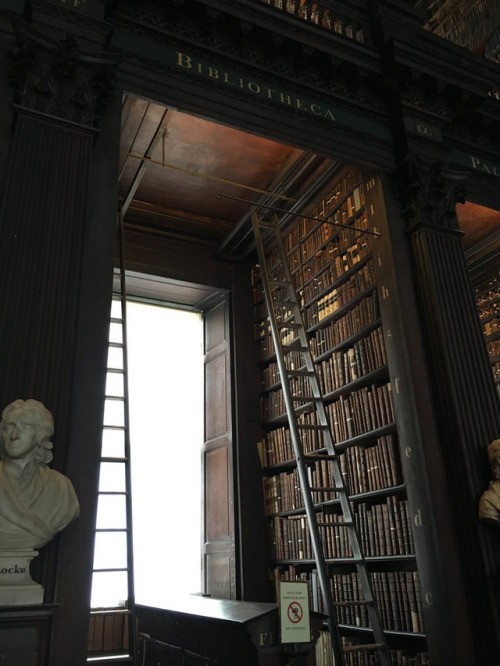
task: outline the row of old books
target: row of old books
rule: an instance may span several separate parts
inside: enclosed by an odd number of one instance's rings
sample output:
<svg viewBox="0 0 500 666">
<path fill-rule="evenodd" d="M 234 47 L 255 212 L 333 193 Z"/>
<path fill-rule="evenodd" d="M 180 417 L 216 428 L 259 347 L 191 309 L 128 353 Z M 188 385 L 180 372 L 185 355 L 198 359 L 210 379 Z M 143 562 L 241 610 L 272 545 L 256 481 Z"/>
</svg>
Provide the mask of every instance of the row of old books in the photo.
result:
<svg viewBox="0 0 500 666">
<path fill-rule="evenodd" d="M 378 438 L 373 446 L 350 446 L 338 453 L 339 463 L 345 485 L 350 495 L 357 495 L 398 486 L 403 482 L 399 460 L 399 448 L 395 437 L 390 434 Z M 303 498 L 296 468 L 263 477 L 265 503 L 267 515 L 295 510 L 304 506 Z M 336 494 L 332 468 L 329 460 L 325 458 L 308 463 L 309 482 L 315 503 L 326 502 L 336 498 Z M 288 429 L 282 428 L 271 431 L 268 441 L 272 445 L 277 445 L 270 449 L 262 446 L 260 450 L 262 466 L 275 465 L 294 458 Z M 319 445 L 317 449 L 309 449 L 309 453 L 319 450 Z M 275 438 L 274 432 L 280 436 Z"/>
<path fill-rule="evenodd" d="M 344 666 L 380 666 L 380 661 L 376 652 L 363 649 L 355 650 L 357 644 L 348 639 L 343 639 L 343 643 L 346 650 L 344 660 Z M 395 649 L 390 649 L 391 666 L 430 666 L 428 653 L 424 652 L 420 652 L 415 655 L 414 651 Z M 336 666 L 330 639 L 328 632 L 322 632 L 317 641 L 315 648 L 315 662 L 316 666 Z"/>
<path fill-rule="evenodd" d="M 492 363 L 492 367 L 494 378 L 497 383 L 497 385 L 500 378 L 500 360 L 498 360 Z"/>
<path fill-rule="evenodd" d="M 378 299 L 373 288 L 374 278 L 371 267 L 367 266 L 355 280 L 347 283 L 308 307 L 305 316 L 306 325 L 313 326 L 348 305 L 350 300 L 356 299 L 355 303 L 338 317 L 334 318 L 324 327 L 317 329 L 311 339 L 311 350 L 314 356 L 319 356 L 335 346 L 339 345 L 347 338 L 354 336 L 365 327 L 376 321 L 379 316 Z M 265 316 L 266 312 L 259 302 L 255 326 L 255 337 L 258 342 L 259 355 L 262 360 L 270 358 L 275 352 L 269 323 Z M 282 333 L 282 343 L 286 344 L 293 340 L 293 331 L 289 330 Z M 356 298 L 366 290 L 367 294 L 362 298 Z"/>
<path fill-rule="evenodd" d="M 388 382 L 379 386 L 373 385 L 354 390 L 350 394 L 342 395 L 337 400 L 326 405 L 326 410 L 335 439 L 339 443 L 350 438 L 357 436 L 390 424 L 394 422 L 394 414 L 391 383 Z M 268 422 L 283 416 L 286 411 L 285 399 L 282 388 L 264 393 L 261 399 L 261 409 L 264 420 Z M 292 377 L 290 383 L 292 394 L 296 400 L 296 404 L 307 404 L 311 398 L 306 378 L 302 377 Z"/>
<path fill-rule="evenodd" d="M 493 300 L 488 301 L 482 305 L 478 308 L 481 321 L 500 314 L 500 294 Z M 500 286 L 499 288 L 499 293 L 500 291 Z"/>
<path fill-rule="evenodd" d="M 263 477 L 264 508 L 266 515 L 271 515 L 276 513 L 280 513 L 297 510 L 304 507 L 304 501 L 297 469 L 296 468 L 289 472 L 285 472 L 269 477 Z"/>
<path fill-rule="evenodd" d="M 265 513 L 269 515 L 293 511 L 304 508 L 304 498 L 297 468 L 263 478 Z M 321 503 L 337 499 L 337 494 L 335 487 L 331 465 L 325 458 L 316 462 L 308 467 L 308 481 L 314 503 Z"/>
<path fill-rule="evenodd" d="M 365 257 L 370 253 L 370 248 L 366 240 L 366 236 L 362 233 L 357 241 L 345 248 L 340 241 L 331 241 L 319 250 L 315 251 L 307 261 L 299 263 L 301 257 L 298 251 L 293 256 L 296 265 L 293 274 L 294 285 L 299 288 L 306 284 L 314 278 L 327 286 L 353 268 Z M 328 276 L 324 280 L 322 276 L 323 272 L 327 272 Z M 290 266 L 293 270 L 294 264 Z"/>
<path fill-rule="evenodd" d="M 364 376 L 381 368 L 387 364 L 387 360 L 382 329 L 379 327 L 368 332 L 366 336 L 359 339 L 350 347 L 333 352 L 331 356 L 321 362 L 320 384 L 323 395 L 327 395 Z"/>
<path fill-rule="evenodd" d="M 298 293 L 301 303 L 305 308 L 305 320 L 308 327 L 312 326 L 348 304 L 370 287 L 375 284 L 375 277 L 372 262 L 368 261 L 346 281 L 336 287 L 331 289 L 323 296 L 316 298 L 328 287 L 332 286 L 336 280 L 336 276 L 328 271 L 323 271 L 318 278 L 313 280 L 303 287 Z"/>
<path fill-rule="evenodd" d="M 487 345 L 487 347 L 490 357 L 500 355 L 500 337 L 499 339 L 490 341 Z"/>
<path fill-rule="evenodd" d="M 407 500 L 390 494 L 385 501 L 376 504 L 360 503 L 356 506 L 355 522 L 363 547 L 363 551 L 366 557 L 376 557 L 410 555 L 414 554 L 414 543 L 413 536 L 410 526 L 410 518 Z"/>
<path fill-rule="evenodd" d="M 392 397 L 392 391 L 391 382 L 377 386 L 367 386 L 346 395 L 341 395 L 339 399 L 326 405 L 326 410 L 334 436 L 336 442 L 338 443 L 393 423 L 395 418 Z"/>
<path fill-rule="evenodd" d="M 276 465 L 294 459 L 294 454 L 291 439 L 290 430 L 286 427 L 282 426 L 273 429 L 266 433 L 264 439 L 258 442 L 258 446 L 261 460 L 263 467 Z M 302 446 L 303 452 L 307 454 L 316 452 L 325 446 L 321 432 L 316 429 L 309 429 L 303 431 Z M 315 414 L 306 412 L 299 416 L 299 423 L 302 425 L 315 425 Z"/>
<path fill-rule="evenodd" d="M 384 501 L 375 504 L 362 503 L 358 505 L 354 514 L 355 525 L 359 535 L 362 550 L 366 557 L 406 556 L 414 554 L 414 543 L 410 525 L 410 518 L 407 500 L 390 494 Z M 270 538 L 274 559 L 279 560 L 308 560 L 313 558 L 313 552 L 309 538 L 307 518 L 300 513 L 287 516 L 274 515 L 270 527 Z M 324 512 L 317 519 L 318 528 L 326 559 L 350 558 L 352 553 L 349 537 L 342 515 L 332 511 Z M 296 504 L 301 505 L 301 496 L 296 496 Z M 291 488 L 292 495 L 295 490 Z"/>
<path fill-rule="evenodd" d="M 500 271 L 497 271 L 485 280 L 484 280 L 475 287 L 476 301 L 478 308 L 480 308 L 480 314 L 482 308 L 487 307 L 492 303 L 500 299 Z"/>
<path fill-rule="evenodd" d="M 268 525 L 269 529 L 269 542 L 271 559 L 276 561 L 283 560 L 311 560 L 313 557 L 313 553 L 309 530 L 306 515 L 293 515 L 288 517 L 273 516 Z"/>
<path fill-rule="evenodd" d="M 385 630 L 416 634 L 423 633 L 423 619 L 421 597 L 417 571 L 374 571 L 369 574 L 373 593 L 375 597 Z M 358 573 L 354 572 L 332 573 L 329 581 L 338 624 L 361 628 L 370 628 L 369 615 Z M 306 582 L 308 586 L 310 609 L 323 614 L 325 611 L 319 576 L 316 569 L 309 571 L 300 571 L 294 566 L 286 568 L 277 566 L 272 572 L 275 586 L 280 581 L 296 581 Z"/>
<path fill-rule="evenodd" d="M 285 251 L 290 252 L 312 231 L 317 227 L 320 221 L 336 210 L 346 197 L 351 197 L 351 211 L 360 210 L 364 204 L 364 186 L 360 183 L 361 177 L 361 173 L 356 169 L 350 169 L 342 179 L 341 179 L 327 192 L 316 206 L 312 208 L 307 217 L 301 218 L 297 224 L 284 239 Z M 331 230 L 324 227 L 325 237 L 319 239 L 319 246 L 331 236 Z"/>
<path fill-rule="evenodd" d="M 493 335 L 500 332 L 500 316 L 496 316 L 483 323 L 483 332 L 485 336 Z"/>
<path fill-rule="evenodd" d="M 409 633 L 422 633 L 423 628 L 422 611 L 417 571 L 375 571 L 370 573 L 372 587 L 384 628 L 388 630 Z M 367 606 L 362 603 L 364 599 L 357 572 L 346 574 L 333 574 L 331 578 L 333 597 L 337 602 L 336 611 L 338 623 L 358 627 L 369 627 L 370 625 Z M 318 587 L 318 596 L 320 599 L 321 593 Z M 319 612 L 323 610 L 320 605 Z M 354 602 L 362 602 L 358 605 Z"/>
<path fill-rule="evenodd" d="M 365 209 L 361 208 L 350 221 L 351 225 L 341 225 L 335 222 L 323 222 L 291 250 L 288 255 L 289 267 L 293 274 L 303 267 L 311 271 L 310 277 L 325 267 L 329 261 L 345 254 L 364 256 L 369 250 L 367 239 L 365 233 L 368 222 Z M 272 254 L 273 260 L 277 261 L 277 255 Z"/>
<path fill-rule="evenodd" d="M 263 367 L 261 380 L 262 390 L 269 389 L 280 382 L 280 375 L 277 363 L 271 360 L 264 368 Z M 305 363 L 302 352 L 298 351 L 290 350 L 285 357 L 285 362 L 287 370 L 297 370 L 305 368 Z"/>
<path fill-rule="evenodd" d="M 339 13 L 331 7 L 326 6 L 324 3 L 316 2 L 309 0 L 261 0 L 259 1 L 270 6 L 286 12 L 298 18 L 311 23 L 328 31 L 363 44 L 365 40 L 365 28 L 357 22 L 353 22 L 352 15 Z"/>
<path fill-rule="evenodd" d="M 313 217 L 309 217 L 305 220 L 309 229 L 308 233 L 290 250 L 288 258 L 289 267 L 292 272 L 301 267 L 310 265 L 310 261 L 320 254 L 322 258 L 318 271 L 327 264 L 329 256 L 335 257 L 344 253 L 359 240 L 364 243 L 363 235 L 358 232 L 367 228 L 367 219 L 363 210 L 357 218 L 355 228 L 347 226 L 346 222 L 351 222 L 346 201 L 341 208 L 323 220 Z M 269 254 L 266 260 L 268 271 L 273 274 L 275 269 L 281 265 L 278 250 L 274 249 Z M 290 243 L 284 240 L 284 248 L 289 247 Z M 353 248 L 353 252 L 358 252 L 362 249 L 360 244 L 360 248 Z M 353 210 L 351 214 L 358 212 Z"/>
<path fill-rule="evenodd" d="M 344 258 L 338 263 L 340 276 L 347 268 L 342 269 L 345 261 L 351 267 L 370 251 L 365 232 L 368 224 L 365 210 L 361 208 L 355 211 L 355 216 L 342 222 L 342 216 L 337 213 L 329 218 L 329 222 L 323 222 L 299 243 L 288 255 L 289 267 L 292 273 L 304 276 L 303 283 L 338 258 Z M 270 269 L 276 262 L 277 258 L 276 254 L 270 254 L 268 266 Z"/>
<path fill-rule="evenodd" d="M 424 628 L 420 590 L 417 571 L 382 571 L 380 572 L 372 572 L 371 576 L 375 597 L 378 601 L 378 605 L 384 626 L 387 630 L 423 633 Z"/>
<path fill-rule="evenodd" d="M 311 352 L 314 358 L 324 355 L 334 348 L 378 321 L 379 313 L 378 299 L 375 290 L 371 289 L 369 293 L 358 301 L 340 317 L 334 318 L 323 327 L 316 330 L 310 339 Z M 260 360 L 265 361 L 271 358 L 275 352 L 274 343 L 270 333 L 269 321 L 259 316 L 255 325 L 255 332 Z M 302 357 L 297 351 L 295 365 L 296 369 L 302 366 Z M 267 388 L 272 385 L 274 381 L 266 384 Z M 284 337 L 290 334 L 286 331 Z"/>
<path fill-rule="evenodd" d="M 254 324 L 255 338 L 257 339 L 262 338 L 267 341 L 272 341 L 270 325 L 268 319 L 263 319 L 258 321 Z M 280 328 L 280 338 L 283 345 L 288 345 L 296 341 L 296 330 L 292 328 Z M 273 351 L 274 349 L 274 345 L 272 345 Z"/>
<path fill-rule="evenodd" d="M 268 392 L 261 397 L 261 411 L 265 421 L 270 421 L 284 415 L 286 411 L 285 399 L 283 391 L 281 388 Z M 306 403 L 311 400 L 310 390 L 308 386 L 306 378 L 302 377 L 292 377 L 290 380 L 291 389 L 298 402 Z"/>
<path fill-rule="evenodd" d="M 338 452 L 340 466 L 346 484 L 350 494 L 357 494 L 397 486 L 402 482 L 401 470 L 399 462 L 399 448 L 396 438 L 389 434 L 370 439 L 363 445 L 351 445 Z M 262 467 L 275 466 L 295 459 L 289 428 L 282 426 L 270 430 L 258 444 L 259 451 Z M 315 429 L 306 429 L 303 434 L 303 453 L 307 454 L 316 453 L 324 448 L 324 443 L 321 432 Z M 305 425 L 313 425 L 314 414 L 306 413 L 300 416 L 300 424 Z"/>
<path fill-rule="evenodd" d="M 399 446 L 396 436 L 391 433 L 377 438 L 375 446 L 347 446 L 340 455 L 340 464 L 346 486 L 351 495 L 356 495 L 388 488 L 395 487 L 403 483 L 399 454 Z"/>
<path fill-rule="evenodd" d="M 483 333 L 486 339 L 486 345 L 490 360 L 497 391 L 500 396 L 500 271 L 497 270 L 475 287 L 476 302 L 480 320 L 481 320 Z"/>
<path fill-rule="evenodd" d="M 362 649 L 356 650 L 359 640 L 355 642 L 352 638 L 343 638 L 343 644 L 346 649 L 344 661 L 344 666 L 380 666 L 380 661 L 376 652 Z M 421 651 L 417 653 L 408 649 L 390 649 L 391 666 L 430 666 L 429 656 L 427 652 Z M 324 662 L 316 658 L 316 666 L 332 666 L 335 662 L 328 661 L 328 657 Z M 323 647 L 320 657 L 324 653 L 325 647 Z"/>
<path fill-rule="evenodd" d="M 342 316 L 331 320 L 328 324 L 323 327 L 317 329 L 310 340 L 311 351 L 314 358 L 319 357 L 335 347 L 343 343 L 350 338 L 356 335 L 365 328 L 378 321 L 379 315 L 379 309 L 377 296 L 375 291 L 371 290 L 365 297 L 360 300 Z"/>
</svg>

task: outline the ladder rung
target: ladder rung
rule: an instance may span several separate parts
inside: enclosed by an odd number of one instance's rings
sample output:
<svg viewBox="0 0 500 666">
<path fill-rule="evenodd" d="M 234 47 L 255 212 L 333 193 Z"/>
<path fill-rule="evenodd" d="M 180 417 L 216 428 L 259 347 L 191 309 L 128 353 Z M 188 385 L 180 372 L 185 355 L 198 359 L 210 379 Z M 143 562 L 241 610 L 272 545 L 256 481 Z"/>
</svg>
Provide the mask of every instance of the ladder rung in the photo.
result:
<svg viewBox="0 0 500 666">
<path fill-rule="evenodd" d="M 332 492 L 337 490 L 337 488 L 333 487 L 310 487 L 311 492 L 312 491 L 323 492 Z"/>
<path fill-rule="evenodd" d="M 375 650 L 385 647 L 379 643 L 372 643 L 370 644 L 364 644 L 348 645 L 350 646 L 343 645 L 342 648 L 344 652 L 354 652 L 360 650 Z"/>
<path fill-rule="evenodd" d="M 374 603 L 373 601 L 361 600 L 355 600 L 351 601 L 333 602 L 333 605 L 337 607 L 353 607 L 362 605 L 366 606 L 367 605 L 373 605 Z"/>
<path fill-rule="evenodd" d="M 297 345 L 284 344 L 283 346 L 282 344 L 282 349 L 284 353 L 295 352 L 307 352 L 308 350 L 306 347 Z"/>
<path fill-rule="evenodd" d="M 293 370 L 287 370 L 287 376 L 297 376 L 312 377 L 316 376 L 314 371 L 302 370 L 295 370 L 291 369 Z"/>
<path fill-rule="evenodd" d="M 293 330 L 298 330 L 301 328 L 301 324 L 289 322 L 290 321 L 285 321 L 283 322 L 278 322 L 278 328 L 283 329 L 283 328 Z"/>
<path fill-rule="evenodd" d="M 278 280 L 270 280 L 270 285 L 272 289 L 279 288 L 287 288 L 291 286 L 289 282 L 288 281 Z"/>
<path fill-rule="evenodd" d="M 299 338 L 296 334 L 291 341 L 289 343 L 290 347 L 293 347 L 294 344 L 300 341 L 300 336 Z"/>
<path fill-rule="evenodd" d="M 303 457 L 306 459 L 311 459 L 315 461 L 322 460 L 337 460 L 338 457 L 337 454 L 324 454 L 326 455 L 319 454 L 308 454 Z M 301 426 L 297 426 L 300 428 L 328 429 L 328 426 L 305 426 L 307 425 Z"/>
<path fill-rule="evenodd" d="M 297 401 L 312 402 L 322 402 L 323 398 L 322 397 L 308 396 L 291 396 L 293 400 Z"/>
<path fill-rule="evenodd" d="M 288 299 L 290 300 L 280 301 L 277 300 L 273 302 L 274 307 L 288 307 L 292 306 L 297 305 L 297 301 L 294 299 Z"/>
</svg>

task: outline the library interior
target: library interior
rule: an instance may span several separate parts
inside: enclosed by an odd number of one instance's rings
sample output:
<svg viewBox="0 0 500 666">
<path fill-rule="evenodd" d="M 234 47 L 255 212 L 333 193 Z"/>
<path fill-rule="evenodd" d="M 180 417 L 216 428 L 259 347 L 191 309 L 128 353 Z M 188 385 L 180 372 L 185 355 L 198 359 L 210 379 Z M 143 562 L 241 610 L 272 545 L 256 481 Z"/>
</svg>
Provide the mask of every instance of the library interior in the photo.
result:
<svg viewBox="0 0 500 666">
<path fill-rule="evenodd" d="M 0 307 L 5 316 L 0 338 L 3 378 L 0 391 L 0 665 L 17 666 L 499 666 L 500 651 L 500 0 L 0 0 Z"/>
</svg>

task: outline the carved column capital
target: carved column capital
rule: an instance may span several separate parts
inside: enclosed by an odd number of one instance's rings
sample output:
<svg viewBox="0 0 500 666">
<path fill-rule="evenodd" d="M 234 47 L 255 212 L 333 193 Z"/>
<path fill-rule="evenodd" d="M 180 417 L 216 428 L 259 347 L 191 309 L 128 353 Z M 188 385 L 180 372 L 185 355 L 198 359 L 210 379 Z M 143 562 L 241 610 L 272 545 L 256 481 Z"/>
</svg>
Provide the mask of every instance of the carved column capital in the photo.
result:
<svg viewBox="0 0 500 666">
<path fill-rule="evenodd" d="M 408 229 L 412 230 L 417 226 L 424 224 L 445 230 L 459 231 L 455 207 L 457 203 L 465 203 L 465 188 L 467 173 L 450 169 L 437 162 L 429 163 L 418 157 L 408 156 L 402 166 L 391 175 L 391 183 L 396 198 L 400 204 L 402 214 L 407 223 Z"/>
<path fill-rule="evenodd" d="M 83 53 L 74 37 L 69 36 L 56 42 L 29 34 L 24 30 L 17 29 L 16 45 L 8 52 L 10 63 L 10 82 L 14 92 L 14 103 L 27 109 L 83 125 L 93 128 L 99 128 L 101 115 L 105 109 L 114 84 L 114 65 L 101 57 Z"/>
</svg>

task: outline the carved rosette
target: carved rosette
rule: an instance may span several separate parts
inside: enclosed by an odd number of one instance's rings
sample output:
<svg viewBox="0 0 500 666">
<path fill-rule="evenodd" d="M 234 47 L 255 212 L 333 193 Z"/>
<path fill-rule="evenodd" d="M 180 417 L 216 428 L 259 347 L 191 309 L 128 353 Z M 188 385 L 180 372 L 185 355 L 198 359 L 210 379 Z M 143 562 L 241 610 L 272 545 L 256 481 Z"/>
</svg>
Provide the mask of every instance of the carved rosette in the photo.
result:
<svg viewBox="0 0 500 666">
<path fill-rule="evenodd" d="M 412 158 L 408 157 L 405 162 L 392 176 L 392 185 L 396 198 L 400 203 L 402 215 L 406 221 L 409 230 L 420 224 L 430 225 L 445 230 L 459 231 L 459 227 L 455 208 L 457 203 L 465 203 L 465 186 L 467 177 L 466 173 L 447 168 L 439 163 L 428 163 L 421 159 Z"/>
<path fill-rule="evenodd" d="M 8 54 L 10 61 L 10 80 L 14 93 L 14 104 L 35 111 L 97 129 L 113 87 L 113 71 L 110 65 L 93 61 L 83 55 L 75 39 L 70 37 L 49 45 L 39 43 L 19 33 L 16 45 Z"/>
</svg>

